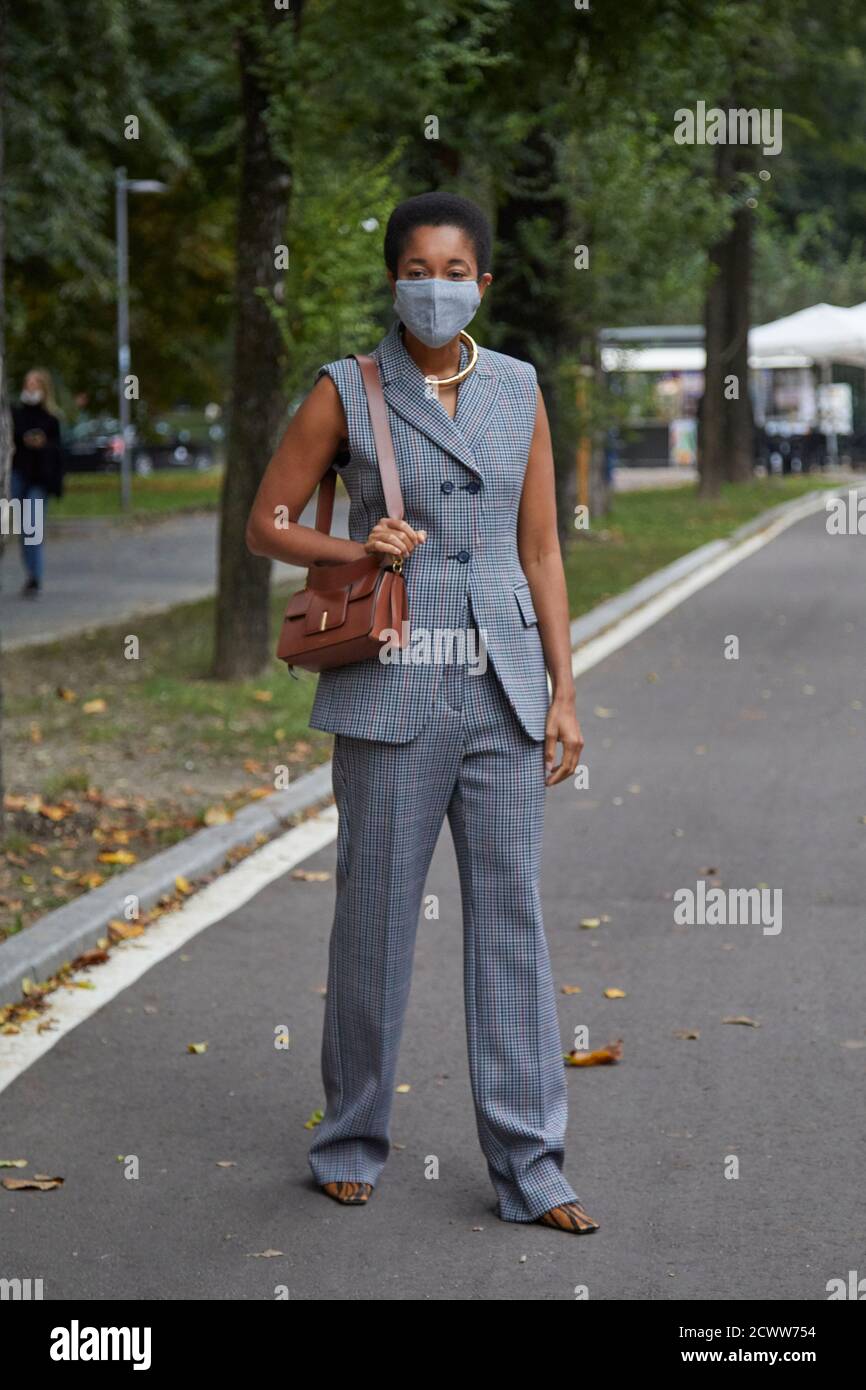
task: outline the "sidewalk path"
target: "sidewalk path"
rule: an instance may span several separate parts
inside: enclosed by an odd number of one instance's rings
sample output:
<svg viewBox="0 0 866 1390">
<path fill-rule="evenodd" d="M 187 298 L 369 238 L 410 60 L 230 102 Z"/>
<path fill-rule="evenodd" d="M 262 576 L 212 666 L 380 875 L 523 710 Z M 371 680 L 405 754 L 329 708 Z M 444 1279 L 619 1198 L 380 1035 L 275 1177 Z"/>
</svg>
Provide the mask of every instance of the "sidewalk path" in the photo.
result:
<svg viewBox="0 0 866 1390">
<path fill-rule="evenodd" d="M 6 542 L 0 573 L 0 631 L 5 651 L 155 612 L 211 595 L 216 589 L 218 518 L 216 513 L 194 513 L 138 524 L 81 524 L 47 536 L 45 589 L 36 602 L 19 597 L 23 576 L 17 539 Z M 344 497 L 335 506 L 333 534 L 347 536 L 348 507 Z M 274 579 L 303 578 L 304 570 L 275 563 Z M 310 504 L 300 520 L 306 525 L 314 524 L 315 504 Z"/>
<path fill-rule="evenodd" d="M 440 898 L 440 920 L 422 920 L 398 1078 L 412 1089 L 394 1097 L 393 1152 L 369 1207 L 342 1209 L 314 1190 L 307 1165 L 308 1117 L 322 1102 L 318 1062 L 334 885 L 283 878 L 186 944 L 64 1038 L 0 1096 L 4 1157 L 28 1157 L 28 1171 L 64 1175 L 65 1186 L 51 1193 L 0 1193 L 2 1276 L 44 1277 L 46 1299 L 267 1299 L 285 1283 L 293 1300 L 574 1300 L 576 1285 L 587 1285 L 591 1299 L 825 1300 L 827 1280 L 863 1269 L 866 1208 L 863 1174 L 866 1048 L 864 899 L 866 559 L 862 538 L 828 537 L 820 513 L 791 528 L 578 680 L 591 788 L 556 787 L 548 796 L 542 900 L 557 986 L 580 985 L 581 994 L 558 994 L 563 1049 L 583 1023 L 593 1048 L 622 1036 L 625 1060 L 617 1067 L 571 1071 L 567 1173 L 602 1228 L 590 1238 L 498 1222 L 476 1132 L 465 1056 L 458 883 L 450 836 L 442 833 L 426 889 Z M 714 869 L 725 889 L 765 885 L 783 891 L 783 930 L 766 936 L 759 926 L 677 926 L 671 897 Z M 306 862 L 311 870 L 335 870 L 332 842 Z M 141 1176 L 128 1180 L 116 1155 L 138 1155 Z M 729 635 L 740 638 L 739 661 L 722 656 Z M 274 1049 L 275 1030 L 290 1029 L 290 1050 Z M 439 1157 L 439 1180 L 424 1178 L 429 1155 Z M 597 930 L 580 930 L 581 918 L 610 916 Z M 751 1017 L 760 1027 L 723 1023 L 726 1017 Z M 206 1040 L 205 1055 L 188 1055 L 187 1044 Z M 627 992 L 619 1001 L 602 996 L 613 985 Z"/>
</svg>

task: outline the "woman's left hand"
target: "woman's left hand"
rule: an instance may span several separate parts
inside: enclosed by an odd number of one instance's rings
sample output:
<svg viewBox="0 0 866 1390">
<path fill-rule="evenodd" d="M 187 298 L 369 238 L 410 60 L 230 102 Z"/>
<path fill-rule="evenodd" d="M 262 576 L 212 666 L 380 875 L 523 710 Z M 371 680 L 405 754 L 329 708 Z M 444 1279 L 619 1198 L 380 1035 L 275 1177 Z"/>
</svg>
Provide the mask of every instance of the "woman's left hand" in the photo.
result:
<svg viewBox="0 0 866 1390">
<path fill-rule="evenodd" d="M 572 700 L 565 702 L 553 701 L 548 710 L 545 734 L 545 764 L 547 772 L 545 784 L 551 786 L 571 776 L 577 768 L 585 744 Z M 557 743 L 562 743 L 563 754 L 561 763 L 554 768 Z"/>
</svg>

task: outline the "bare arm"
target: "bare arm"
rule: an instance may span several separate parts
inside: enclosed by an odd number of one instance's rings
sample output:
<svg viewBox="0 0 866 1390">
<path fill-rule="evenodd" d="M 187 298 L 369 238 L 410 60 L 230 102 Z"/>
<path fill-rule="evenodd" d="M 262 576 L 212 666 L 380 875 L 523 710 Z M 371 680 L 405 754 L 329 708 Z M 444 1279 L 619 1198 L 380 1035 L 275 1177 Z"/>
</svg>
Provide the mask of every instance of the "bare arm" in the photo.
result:
<svg viewBox="0 0 866 1390">
<path fill-rule="evenodd" d="M 547 778 L 548 786 L 563 780 L 576 770 L 583 746 L 583 740 L 575 710 L 575 688 L 573 676 L 567 591 L 557 528 L 554 469 L 549 423 L 542 395 L 538 389 L 536 420 L 526 471 L 518 519 L 518 551 L 522 567 L 529 582 L 547 667 L 551 677 L 552 691 L 545 741 L 545 755 L 549 770 L 552 766 L 558 741 L 563 745 L 563 760 Z"/>
<path fill-rule="evenodd" d="M 333 380 L 323 374 L 294 414 L 263 476 L 248 519 L 245 537 L 248 548 L 254 553 L 307 568 L 317 564 L 335 564 L 349 562 L 370 553 L 405 557 L 425 537 L 400 520 L 383 518 L 371 532 L 366 543 L 325 535 L 312 527 L 298 524 L 298 520 L 339 448 L 346 443 L 348 431 L 342 402 Z"/>
<path fill-rule="evenodd" d="M 317 563 L 337 563 L 355 560 L 367 552 L 361 543 L 324 535 L 313 527 L 298 525 L 298 519 L 347 435 L 345 416 L 339 394 L 331 378 L 326 375 L 320 378 L 291 419 L 261 481 L 247 524 L 246 544 L 253 553 L 308 568 Z"/>
</svg>

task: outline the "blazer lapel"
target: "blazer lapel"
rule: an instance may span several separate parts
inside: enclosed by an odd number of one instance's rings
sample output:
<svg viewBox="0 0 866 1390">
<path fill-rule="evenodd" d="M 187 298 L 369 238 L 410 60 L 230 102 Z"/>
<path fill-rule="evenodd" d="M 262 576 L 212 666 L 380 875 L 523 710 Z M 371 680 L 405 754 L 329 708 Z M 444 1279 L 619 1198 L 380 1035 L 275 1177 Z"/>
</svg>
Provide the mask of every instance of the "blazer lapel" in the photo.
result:
<svg viewBox="0 0 866 1390">
<path fill-rule="evenodd" d="M 457 410 L 453 420 L 438 400 L 428 394 L 425 378 L 403 344 L 398 321 L 393 326 L 374 353 L 381 367 L 385 400 L 399 415 L 473 472 L 484 475 L 471 446 L 486 426 L 495 407 L 500 387 L 499 379 L 484 359 L 483 349 L 479 351 L 479 360 L 474 370 L 458 387 Z M 468 349 L 461 343 L 461 370 L 468 360 Z"/>
</svg>

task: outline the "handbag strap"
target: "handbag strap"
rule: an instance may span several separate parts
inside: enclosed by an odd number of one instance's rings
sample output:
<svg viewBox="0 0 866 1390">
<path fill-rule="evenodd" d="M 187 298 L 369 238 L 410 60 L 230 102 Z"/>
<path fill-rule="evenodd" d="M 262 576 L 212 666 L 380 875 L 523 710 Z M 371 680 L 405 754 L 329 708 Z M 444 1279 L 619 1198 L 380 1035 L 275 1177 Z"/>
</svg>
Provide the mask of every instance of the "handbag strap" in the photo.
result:
<svg viewBox="0 0 866 1390">
<path fill-rule="evenodd" d="M 353 355 L 359 366 L 367 400 L 375 446 L 376 455 L 385 497 L 388 516 L 398 519 L 404 518 L 404 505 L 396 463 L 386 404 L 376 361 L 370 355 Z M 336 485 L 336 470 L 331 466 L 320 481 L 318 493 L 315 528 L 328 535 L 331 528 Z"/>
</svg>

